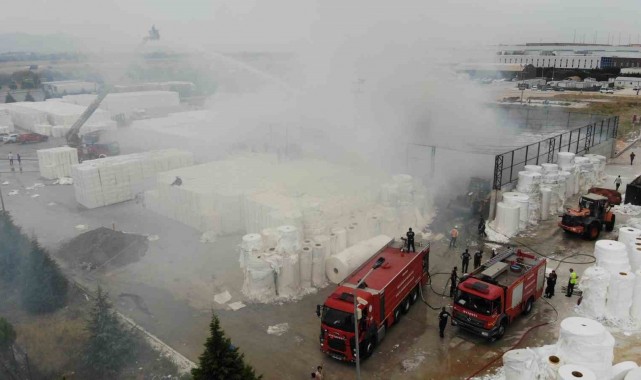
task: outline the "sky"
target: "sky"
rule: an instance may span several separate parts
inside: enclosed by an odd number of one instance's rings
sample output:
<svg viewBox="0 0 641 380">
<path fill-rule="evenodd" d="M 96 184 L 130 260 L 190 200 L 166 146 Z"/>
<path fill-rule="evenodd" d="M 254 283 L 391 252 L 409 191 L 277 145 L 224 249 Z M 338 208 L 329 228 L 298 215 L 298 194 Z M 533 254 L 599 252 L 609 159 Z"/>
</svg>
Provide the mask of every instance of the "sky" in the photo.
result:
<svg viewBox="0 0 641 380">
<path fill-rule="evenodd" d="M 632 0 L 605 1 L 601 0 L 490 0 L 486 1 L 468 0 L 428 1 L 406 0 L 396 1 L 366 0 L 28 0 L 5 3 L 0 14 L 0 33 L 16 33 L 44 34 L 63 33 L 82 39 L 84 43 L 109 48 L 116 48 L 139 41 L 151 24 L 156 24 L 164 37 L 176 42 L 206 46 L 257 48 L 284 50 L 311 43 L 318 43 L 331 36 L 357 33 L 364 34 L 383 20 L 393 20 L 402 27 L 406 20 L 411 27 L 406 31 L 408 40 L 420 37 L 444 44 L 477 45 L 548 41 L 572 41 L 575 31 L 579 40 L 593 41 L 596 32 L 598 41 L 605 42 L 608 34 L 615 35 L 617 43 L 619 32 L 623 43 L 627 43 L 629 35 L 635 43 L 641 30 L 638 1 Z M 329 31 L 327 36 L 317 33 Z"/>
</svg>

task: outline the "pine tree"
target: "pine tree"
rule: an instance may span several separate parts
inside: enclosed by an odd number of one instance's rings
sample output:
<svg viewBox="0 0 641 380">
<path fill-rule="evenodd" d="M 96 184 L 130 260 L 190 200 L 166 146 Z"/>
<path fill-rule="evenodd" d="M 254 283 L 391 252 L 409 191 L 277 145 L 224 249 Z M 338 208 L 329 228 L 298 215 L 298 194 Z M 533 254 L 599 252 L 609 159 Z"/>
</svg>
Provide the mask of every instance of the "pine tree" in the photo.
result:
<svg viewBox="0 0 641 380">
<path fill-rule="evenodd" d="M 7 94 L 5 98 L 5 103 L 12 103 L 16 102 L 15 98 L 12 96 L 10 92 L 7 92 Z"/>
<path fill-rule="evenodd" d="M 103 291 L 101 287 L 98 287 L 97 295 L 90 313 L 90 317 L 86 328 L 90 336 L 84 351 L 84 363 L 94 374 L 108 378 L 114 378 L 121 368 L 129 362 L 133 356 L 135 344 L 135 333 L 133 329 L 128 329 L 121 324 L 109 300 L 107 292 Z"/>
<path fill-rule="evenodd" d="M 0 280 L 4 281 L 6 284 L 10 284 L 16 279 L 19 272 L 21 260 L 24 253 L 28 251 L 29 245 L 21 231 L 13 222 L 9 214 L 5 212 L 0 212 Z"/>
<path fill-rule="evenodd" d="M 244 355 L 238 352 L 238 348 L 234 347 L 231 343 L 230 339 L 226 337 L 220 326 L 217 316 L 214 314 L 210 323 L 210 335 L 205 344 L 205 350 L 199 358 L 199 367 L 195 368 L 191 371 L 194 380 L 252 380 L 261 379 L 263 376 L 257 376 L 254 370 L 251 366 L 244 363 Z"/>
<path fill-rule="evenodd" d="M 31 243 L 31 249 L 24 259 L 21 274 L 21 296 L 23 307 L 28 311 L 32 313 L 42 313 L 51 312 L 61 307 L 66 303 L 66 299 L 68 287 L 67 281 L 61 272 L 57 264 L 34 238 Z"/>
<path fill-rule="evenodd" d="M 31 94 L 29 93 L 31 92 L 27 92 L 26 96 L 25 97 L 25 101 L 28 102 L 35 102 L 35 100 Z"/>
</svg>

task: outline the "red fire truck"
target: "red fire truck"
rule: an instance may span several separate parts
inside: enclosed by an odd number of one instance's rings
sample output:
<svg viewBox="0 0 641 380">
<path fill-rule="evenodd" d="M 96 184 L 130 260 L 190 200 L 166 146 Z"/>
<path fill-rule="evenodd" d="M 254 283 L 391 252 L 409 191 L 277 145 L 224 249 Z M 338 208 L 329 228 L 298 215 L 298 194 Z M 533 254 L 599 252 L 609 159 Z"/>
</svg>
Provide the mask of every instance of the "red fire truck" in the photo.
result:
<svg viewBox="0 0 641 380">
<path fill-rule="evenodd" d="M 485 263 L 465 277 L 459 284 L 453 306 L 453 324 L 487 338 L 492 341 L 499 339 L 504 335 L 507 325 L 520 315 L 530 313 L 536 300 L 542 296 L 545 279 L 546 260 L 520 250 L 508 249 Z"/>
<path fill-rule="evenodd" d="M 355 361 L 354 294 L 356 292 L 359 333 L 359 350 L 361 358 L 369 357 L 374 351 L 375 346 L 382 340 L 388 328 L 400 320 L 401 316 L 406 313 L 419 297 L 419 288 L 428 282 L 429 243 L 416 241 L 418 252 L 403 252 L 403 241 L 398 242 L 392 239 L 366 262 L 345 279 L 326 300 L 323 305 L 317 305 L 317 315 L 321 317 L 320 350 L 341 361 Z M 370 273 L 357 290 L 356 286 L 368 272 Z M 370 271 L 375 265 L 377 269 Z"/>
</svg>

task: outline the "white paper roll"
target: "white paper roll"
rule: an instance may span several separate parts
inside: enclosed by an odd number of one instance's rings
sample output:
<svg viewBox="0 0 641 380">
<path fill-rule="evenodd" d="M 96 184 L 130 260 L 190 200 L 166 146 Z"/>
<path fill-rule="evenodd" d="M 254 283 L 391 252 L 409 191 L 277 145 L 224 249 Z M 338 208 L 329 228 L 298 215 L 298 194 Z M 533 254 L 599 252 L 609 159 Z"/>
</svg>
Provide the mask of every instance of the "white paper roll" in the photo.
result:
<svg viewBox="0 0 641 380">
<path fill-rule="evenodd" d="M 312 248 L 309 246 L 304 246 L 301 251 L 299 259 L 300 265 L 300 280 L 302 288 L 312 288 L 312 271 L 313 265 L 312 252 Z"/>
<path fill-rule="evenodd" d="M 594 320 L 580 317 L 568 317 L 561 322 L 558 342 L 557 343 L 557 354 L 564 357 L 565 363 L 570 363 L 588 368 L 596 375 L 598 379 L 608 379 L 612 364 L 615 340 L 602 324 Z"/>
<path fill-rule="evenodd" d="M 326 285 L 325 273 L 325 266 L 326 258 L 325 260 L 326 249 L 325 245 L 321 243 L 316 243 L 312 248 L 312 282 L 313 286 L 320 288 Z"/>
<path fill-rule="evenodd" d="M 559 170 L 559 166 L 557 164 L 547 163 L 542 163 L 541 166 L 544 174 L 546 173 L 555 172 Z"/>
<path fill-rule="evenodd" d="M 635 277 L 634 273 L 620 272 L 612 275 L 608 289 L 606 307 L 606 316 L 612 319 L 625 320 L 630 317 L 630 311 L 633 301 L 633 294 L 635 286 Z"/>
<path fill-rule="evenodd" d="M 626 375 L 624 379 L 625 380 L 641 380 L 641 368 L 637 368 L 635 369 L 631 369 Z"/>
<path fill-rule="evenodd" d="M 631 317 L 635 319 L 639 322 L 641 322 L 641 268 L 635 272 L 635 280 L 633 294 L 632 302 L 632 306 L 630 312 Z"/>
<path fill-rule="evenodd" d="M 333 250 L 332 256 L 342 251 L 347 248 L 347 232 L 345 228 L 336 228 L 336 227 L 331 229 L 331 233 L 332 233 L 336 236 L 335 245 L 332 250 Z"/>
<path fill-rule="evenodd" d="M 252 233 L 243 236 L 241 240 L 240 251 L 240 255 L 239 259 L 241 268 L 244 268 L 250 254 L 254 251 L 258 252 L 262 250 L 262 237 L 260 234 Z"/>
<path fill-rule="evenodd" d="M 641 238 L 636 238 L 634 245 L 628 246 L 628 255 L 629 261 L 633 271 L 641 269 Z"/>
<path fill-rule="evenodd" d="M 534 380 L 536 375 L 539 371 L 538 367 L 539 363 L 537 355 L 533 350 L 527 348 L 525 349 L 518 349 L 507 351 L 503 356 L 503 366 L 506 380 Z"/>
<path fill-rule="evenodd" d="M 536 172 L 520 171 L 518 175 L 517 191 L 523 193 L 529 194 L 537 191 L 540 184 L 541 178 L 541 174 Z"/>
<path fill-rule="evenodd" d="M 543 169 L 542 166 L 538 165 L 525 165 L 524 167 L 525 171 L 531 172 L 542 173 Z"/>
<path fill-rule="evenodd" d="M 605 378 L 597 378 L 596 374 L 586 367 L 578 365 L 570 364 L 566 364 L 559 368 L 557 380 L 590 380 L 607 379 Z"/>
<path fill-rule="evenodd" d="M 361 240 L 360 237 L 360 233 L 359 229 L 360 227 L 357 222 L 347 227 L 346 234 L 347 247 L 350 247 L 356 244 Z"/>
<path fill-rule="evenodd" d="M 499 202 L 497 205 L 497 214 L 495 223 L 497 228 L 500 233 L 508 237 L 514 236 L 518 232 L 521 208 L 515 204 L 511 204 L 504 202 Z"/>
<path fill-rule="evenodd" d="M 277 230 L 279 237 L 277 248 L 278 253 L 294 253 L 301 249 L 300 244 L 299 232 L 297 228 L 293 226 L 289 225 L 284 225 L 277 228 Z"/>
<path fill-rule="evenodd" d="M 625 380 L 625 377 L 630 371 L 639 367 L 636 362 L 630 361 L 626 361 L 615 364 L 612 368 L 611 374 L 612 376 L 611 380 Z"/>
<path fill-rule="evenodd" d="M 629 262 L 626 246 L 623 242 L 603 239 L 605 240 L 600 240 L 595 243 L 595 247 L 594 254 L 597 261 L 597 265 L 602 267 L 609 271 L 612 274 L 623 272 L 629 272 L 631 269 Z"/>
<path fill-rule="evenodd" d="M 281 269 L 278 275 L 277 283 L 278 287 L 278 297 L 293 297 L 299 294 L 300 286 L 300 273 L 299 254 L 295 252 L 293 253 L 284 253 L 281 255 L 282 259 L 281 263 L 282 263 Z"/>
<path fill-rule="evenodd" d="M 557 153 L 557 162 L 560 168 L 561 167 L 566 167 L 574 164 L 574 161 L 575 153 L 569 152 L 561 152 Z"/>
<path fill-rule="evenodd" d="M 549 187 L 541 187 L 540 192 L 541 190 L 541 220 L 548 220 L 549 216 L 550 205 L 551 201 L 552 191 Z"/>
<path fill-rule="evenodd" d="M 255 253 L 250 255 L 246 263 L 245 277 L 242 289 L 242 293 L 250 300 L 258 302 L 268 302 L 274 299 L 276 295 L 276 288 L 275 283 L 274 270 L 270 262 L 265 259 L 265 253 Z"/>
<path fill-rule="evenodd" d="M 331 257 L 326 260 L 326 273 L 327 277 L 332 283 L 337 284 L 344 280 L 350 274 L 361 265 L 393 240 L 384 234 L 379 236 L 360 242 Z"/>
<path fill-rule="evenodd" d="M 605 314 L 607 295 L 610 278 L 610 274 L 605 268 L 597 266 L 591 266 L 584 271 L 580 278 L 579 286 L 583 293 L 583 298 L 581 303 L 578 307 L 582 314 L 595 319 L 604 318 Z"/>
</svg>

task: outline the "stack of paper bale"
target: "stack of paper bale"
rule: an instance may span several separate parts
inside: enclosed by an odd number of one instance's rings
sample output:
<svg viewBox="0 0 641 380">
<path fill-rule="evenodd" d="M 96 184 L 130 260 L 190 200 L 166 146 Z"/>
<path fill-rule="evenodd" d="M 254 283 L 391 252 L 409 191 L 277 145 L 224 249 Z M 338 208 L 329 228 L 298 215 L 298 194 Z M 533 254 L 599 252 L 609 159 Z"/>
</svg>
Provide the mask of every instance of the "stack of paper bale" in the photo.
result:
<svg viewBox="0 0 641 380">
<path fill-rule="evenodd" d="M 74 180 L 74 186 L 77 202 L 88 208 L 94 208 L 121 202 L 132 199 L 140 192 L 145 189 L 147 181 L 154 178 L 160 172 L 193 165 L 193 155 L 189 152 L 173 149 L 110 157 L 87 161 L 72 167 L 72 176 Z"/>
<path fill-rule="evenodd" d="M 11 115 L 8 109 L 7 109 L 3 107 L 1 108 L 0 109 L 0 127 L 6 128 L 6 130 L 2 129 L 2 133 L 6 133 L 11 132 L 14 130 L 14 124 L 12 120 Z M 5 105 L 0 105 L 3 106 Z"/>
<path fill-rule="evenodd" d="M 78 154 L 76 148 L 66 147 L 54 148 L 37 150 L 38 163 L 41 176 L 48 179 L 54 179 L 71 176 L 72 166 L 78 164 Z"/>
</svg>

